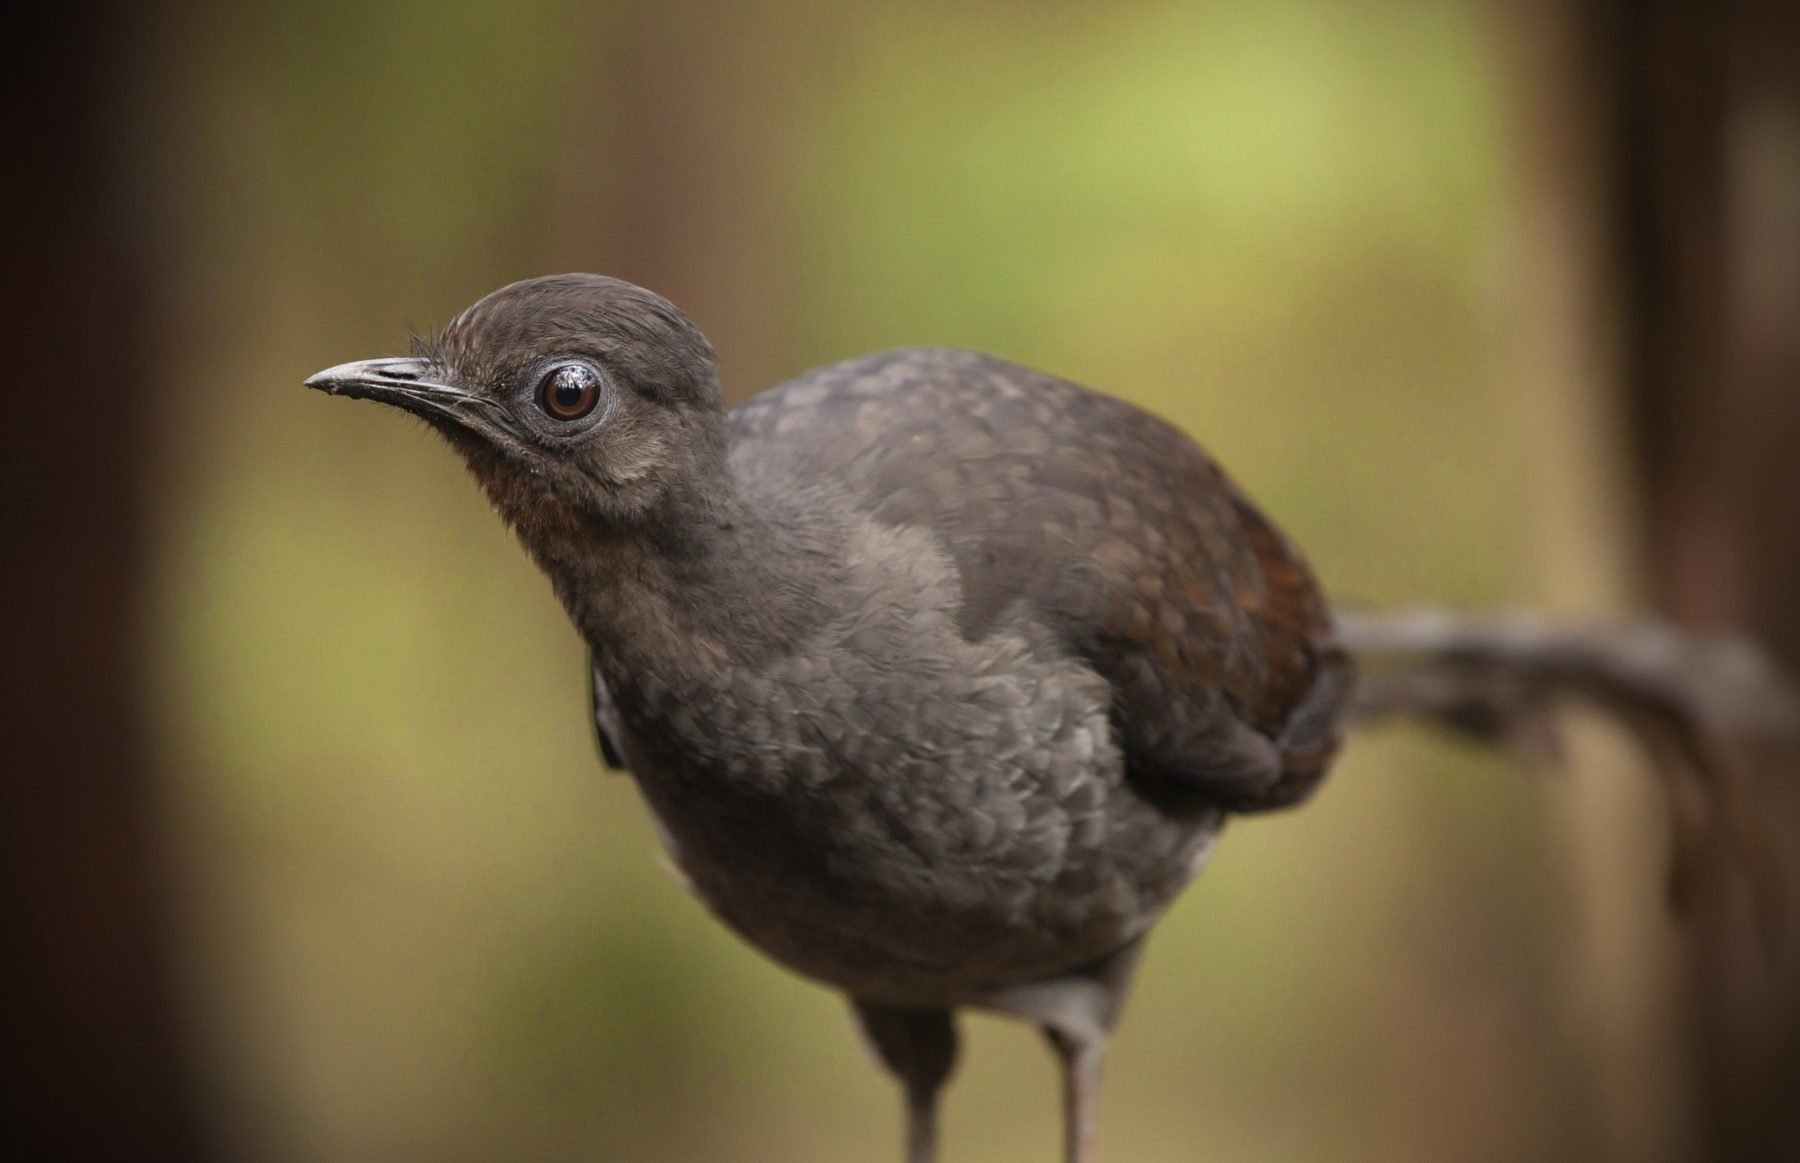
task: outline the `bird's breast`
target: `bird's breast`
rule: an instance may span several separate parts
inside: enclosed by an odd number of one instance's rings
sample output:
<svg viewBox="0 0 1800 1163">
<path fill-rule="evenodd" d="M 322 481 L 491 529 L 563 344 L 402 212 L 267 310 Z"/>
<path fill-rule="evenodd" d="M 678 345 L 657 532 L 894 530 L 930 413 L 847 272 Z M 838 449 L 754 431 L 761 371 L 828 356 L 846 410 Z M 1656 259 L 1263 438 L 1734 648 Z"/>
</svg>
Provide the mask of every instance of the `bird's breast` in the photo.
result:
<svg viewBox="0 0 1800 1163">
<path fill-rule="evenodd" d="M 877 988 L 863 977 L 948 982 L 1004 981 L 1100 955 L 1138 933 L 1190 875 L 1195 853 L 1217 819 L 1171 819 L 1132 792 L 1110 720 L 1110 687 L 1026 616 L 1002 621 L 977 642 L 964 639 L 956 627 L 957 575 L 946 557 L 920 533 L 870 525 L 850 545 L 843 612 L 786 651 L 750 666 L 682 667 L 653 659 L 631 666 L 597 651 L 605 728 L 616 737 L 676 859 L 700 896 L 728 923 L 783 962 L 848 988 Z"/>
</svg>

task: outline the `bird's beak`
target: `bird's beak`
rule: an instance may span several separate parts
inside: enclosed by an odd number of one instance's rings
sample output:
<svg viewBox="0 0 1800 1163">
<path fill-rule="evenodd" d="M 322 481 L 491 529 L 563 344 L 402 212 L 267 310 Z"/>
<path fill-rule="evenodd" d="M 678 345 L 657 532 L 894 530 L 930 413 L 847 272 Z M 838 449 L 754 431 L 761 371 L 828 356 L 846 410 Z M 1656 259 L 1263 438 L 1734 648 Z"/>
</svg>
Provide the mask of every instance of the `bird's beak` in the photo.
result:
<svg viewBox="0 0 1800 1163">
<path fill-rule="evenodd" d="M 326 369 L 306 379 L 306 386 L 334 395 L 368 399 L 396 406 L 430 420 L 446 419 L 465 427 L 478 427 L 494 417 L 479 415 L 490 410 L 493 403 L 486 398 L 432 378 L 434 369 L 429 361 L 413 357 L 395 357 L 352 362 Z"/>
</svg>

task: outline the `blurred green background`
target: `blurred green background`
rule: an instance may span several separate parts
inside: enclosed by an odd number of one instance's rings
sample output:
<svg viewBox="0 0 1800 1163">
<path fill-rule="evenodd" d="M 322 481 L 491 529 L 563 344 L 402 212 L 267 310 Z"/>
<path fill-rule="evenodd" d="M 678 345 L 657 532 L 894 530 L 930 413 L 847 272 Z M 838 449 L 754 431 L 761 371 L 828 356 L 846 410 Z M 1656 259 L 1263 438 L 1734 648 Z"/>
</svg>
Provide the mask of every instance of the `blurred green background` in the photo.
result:
<svg viewBox="0 0 1800 1163">
<path fill-rule="evenodd" d="M 146 673 L 176 860 L 181 1001 L 197 1042 L 205 1110 L 235 1158 L 342 1163 L 412 1160 L 896 1160 L 898 1094 L 861 1053 L 839 999 L 772 966 L 714 925 L 669 875 L 630 782 L 600 770 L 587 717 L 582 648 L 543 582 L 443 446 L 407 417 L 303 391 L 300 380 L 330 363 L 389 354 L 498 284 L 556 270 L 606 271 L 650 286 L 682 305 L 715 343 L 734 400 L 815 364 L 904 343 L 975 346 L 1103 388 L 1168 416 L 1207 446 L 1295 537 L 1340 599 L 1609 611 L 1630 605 L 1628 521 L 1604 399 L 1534 362 L 1518 331 L 1557 306 L 1554 263 L 1520 194 L 1491 8 L 1432 0 L 1069 3 L 482 3 L 182 5 L 140 29 L 134 94 L 118 114 L 167 275 L 155 357 L 174 373 L 156 416 Z M 1400 730 L 1360 740 L 1305 812 L 1240 824 L 1158 932 L 1109 1060 L 1101 1120 L 1104 1158 L 1135 1161 L 1506 1160 L 1680 1154 L 1662 1027 L 1633 1024 L 1658 996 L 1658 849 L 1653 804 L 1630 786 L 1536 785 L 1508 764 Z M 1034 1031 L 974 1016 L 946 1118 L 947 1161 L 1051 1159 L 1058 1137 L 1053 1068 Z M 1618 920 L 1594 919 L 1587 839 L 1600 795 L 1610 861 L 1634 874 Z"/>
</svg>

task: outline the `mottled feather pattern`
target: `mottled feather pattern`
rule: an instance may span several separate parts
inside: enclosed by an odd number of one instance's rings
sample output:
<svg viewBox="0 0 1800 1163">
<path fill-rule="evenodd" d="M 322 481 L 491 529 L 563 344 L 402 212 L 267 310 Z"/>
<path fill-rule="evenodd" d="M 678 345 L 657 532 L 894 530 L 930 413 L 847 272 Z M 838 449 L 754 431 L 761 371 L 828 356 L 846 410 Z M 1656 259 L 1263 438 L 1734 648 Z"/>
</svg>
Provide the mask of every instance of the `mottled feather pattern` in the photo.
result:
<svg viewBox="0 0 1800 1163">
<path fill-rule="evenodd" d="M 1330 617 L 1301 557 L 1182 432 L 1123 402 L 1046 374 L 973 352 L 925 348 L 884 353 L 823 368 L 761 395 L 733 413 L 733 465 L 748 484 L 779 489 L 825 479 L 886 522 L 930 530 L 955 561 L 965 586 L 959 625 L 974 638 L 1010 609 L 1039 620 L 1111 683 L 1123 746 L 1134 771 L 1158 794 L 1193 788 L 1238 811 L 1295 802 L 1294 788 L 1274 791 L 1290 775 L 1314 782 L 1337 745 L 1332 712 L 1348 694 L 1350 666 L 1332 638 Z M 1305 722 L 1289 721 L 1304 706 Z"/>
<path fill-rule="evenodd" d="M 1273 806 L 1291 774 L 1310 789 L 1336 741 L 1331 713 L 1320 713 L 1298 740 L 1281 734 L 1314 690 L 1338 699 L 1329 626 L 1301 563 L 1184 435 L 1124 403 L 1003 361 L 962 351 L 914 348 L 824 368 L 759 396 L 730 415 L 731 468 L 739 490 L 760 512 L 796 514 L 822 556 L 807 576 L 830 579 L 813 599 L 835 614 L 803 635 L 764 647 L 753 668 L 670 667 L 667 659 L 705 657 L 693 644 L 651 641 L 595 660 L 615 706 L 620 744 L 697 890 L 727 922 L 781 960 L 868 998 L 903 1005 L 952 1004 L 999 983 L 1055 974 L 1134 941 L 1191 876 L 1228 810 Z M 1304 762 L 1293 774 L 1284 765 L 1284 747 Z"/>
<path fill-rule="evenodd" d="M 1137 936 L 1185 880 L 1218 815 L 1196 809 L 1180 827 L 1125 786 L 1104 681 L 1028 623 L 995 627 L 980 641 L 968 641 L 955 623 L 959 582 L 948 559 L 924 533 L 866 522 L 846 543 L 846 587 L 869 599 L 761 665 L 750 687 L 723 692 L 704 675 L 644 679 L 637 663 L 598 661 L 602 681 L 613 689 L 627 754 L 695 889 L 730 923 L 783 961 L 869 997 L 897 1004 L 939 1004 L 990 983 L 1042 976 L 1102 954 Z M 794 876 L 795 860 L 807 862 L 807 876 Z"/>
</svg>

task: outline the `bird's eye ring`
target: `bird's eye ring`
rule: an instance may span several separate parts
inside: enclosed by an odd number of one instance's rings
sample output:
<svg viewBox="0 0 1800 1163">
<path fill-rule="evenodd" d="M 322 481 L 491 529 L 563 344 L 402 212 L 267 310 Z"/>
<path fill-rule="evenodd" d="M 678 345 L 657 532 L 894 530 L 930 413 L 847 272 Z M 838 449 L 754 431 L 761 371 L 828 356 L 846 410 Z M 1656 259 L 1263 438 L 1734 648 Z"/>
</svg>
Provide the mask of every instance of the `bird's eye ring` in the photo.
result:
<svg viewBox="0 0 1800 1163">
<path fill-rule="evenodd" d="M 543 375 L 538 384 L 536 398 L 539 407 L 549 416 L 559 421 L 570 422 L 584 418 L 593 411 L 600 397 L 601 381 L 598 373 L 585 363 L 572 362 L 556 366 Z"/>
</svg>

